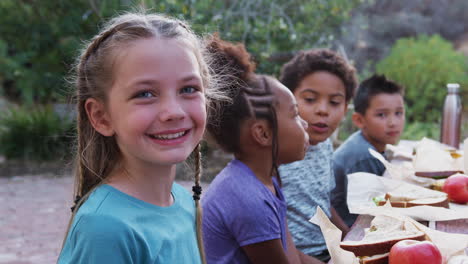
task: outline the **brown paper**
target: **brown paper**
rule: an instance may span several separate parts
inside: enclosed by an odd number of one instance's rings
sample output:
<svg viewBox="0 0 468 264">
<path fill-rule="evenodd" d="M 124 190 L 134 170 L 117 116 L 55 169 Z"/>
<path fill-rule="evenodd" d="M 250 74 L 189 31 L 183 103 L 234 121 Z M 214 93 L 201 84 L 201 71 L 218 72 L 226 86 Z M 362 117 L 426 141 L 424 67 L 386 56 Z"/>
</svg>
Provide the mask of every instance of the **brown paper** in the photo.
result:
<svg viewBox="0 0 468 264">
<path fill-rule="evenodd" d="M 374 215 L 379 214 L 385 209 L 381 206 L 376 206 L 372 199 L 375 197 L 383 197 L 385 193 L 393 190 L 403 185 L 408 185 L 409 183 L 388 178 L 383 177 L 368 173 L 360 172 L 348 175 L 348 192 L 347 197 L 348 207 L 351 213 L 358 214 L 369 214 Z M 436 221 L 452 220 L 468 218 L 468 205 L 463 205 L 452 203 L 449 204 L 450 209 L 440 207 L 426 206 L 418 206 L 407 208 L 393 208 L 387 209 L 396 213 L 408 216 L 417 220 Z M 424 187 L 413 186 L 416 188 L 422 188 Z"/>
<path fill-rule="evenodd" d="M 402 219 L 409 221 L 414 224 L 417 228 L 426 233 L 427 237 L 437 246 L 447 263 L 460 263 L 456 259 L 466 255 L 465 251 L 468 246 L 468 235 L 460 234 L 452 234 L 431 229 L 406 216 L 394 212 L 391 207 L 383 207 L 383 209 L 378 213 Z M 323 212 L 320 207 L 318 207 L 314 216 L 308 221 L 320 226 L 333 262 L 338 264 L 358 264 L 359 262 L 352 252 L 344 250 L 339 247 L 341 232 L 328 218 Z"/>
<path fill-rule="evenodd" d="M 359 262 L 352 252 L 347 251 L 340 248 L 339 245 L 341 241 L 342 232 L 332 223 L 320 207 L 318 206 L 315 214 L 309 221 L 319 226 L 326 242 L 327 247 L 331 257 L 332 263 L 349 264 L 359 264 Z"/>
<path fill-rule="evenodd" d="M 391 145 L 386 145 L 386 154 L 391 163 L 390 163 L 379 153 L 373 150 L 369 150 L 373 156 L 383 163 L 387 170 L 385 175 L 394 179 L 405 181 L 422 186 L 427 187 L 434 183 L 434 179 L 415 176 L 415 172 L 459 171 L 463 171 L 468 169 L 468 154 L 463 154 L 468 152 L 468 143 L 462 145 L 462 149 L 455 150 L 451 147 L 431 139 L 423 138 L 421 141 L 415 141 L 401 140 L 397 146 Z M 462 156 L 456 158 L 452 157 L 449 150 L 453 151 Z M 416 151 L 416 155 L 412 154 L 414 148 Z M 468 141 L 468 137 L 465 141 Z"/>
</svg>

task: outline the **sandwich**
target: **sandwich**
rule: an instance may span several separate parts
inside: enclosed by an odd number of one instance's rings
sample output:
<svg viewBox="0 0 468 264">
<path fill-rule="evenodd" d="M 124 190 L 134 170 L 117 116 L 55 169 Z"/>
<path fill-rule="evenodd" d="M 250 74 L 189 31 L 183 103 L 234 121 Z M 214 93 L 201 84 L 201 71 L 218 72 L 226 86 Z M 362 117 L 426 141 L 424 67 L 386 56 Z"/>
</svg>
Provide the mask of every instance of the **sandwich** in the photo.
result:
<svg viewBox="0 0 468 264">
<path fill-rule="evenodd" d="M 464 170 L 462 162 L 462 154 L 456 150 L 450 149 L 446 146 L 435 141 L 424 138 L 415 148 L 415 154 L 413 158 L 413 164 L 416 176 L 437 179 L 446 178 L 457 173 L 463 173 Z"/>
<path fill-rule="evenodd" d="M 459 170 L 449 170 L 445 171 L 416 171 L 415 174 L 416 176 L 429 178 L 438 179 L 443 179 L 455 174 L 459 173 L 463 173 L 463 171 Z"/>
<path fill-rule="evenodd" d="M 411 222 L 384 215 L 378 215 L 372 220 L 370 228 L 364 230 L 364 239 L 358 241 L 344 241 L 340 243 L 340 247 L 345 250 L 353 252 L 358 259 L 360 264 L 387 264 L 390 250 L 393 245 L 402 240 L 410 239 L 419 241 L 426 240 L 426 235 L 413 224 Z"/>
<path fill-rule="evenodd" d="M 394 207 L 405 208 L 424 205 L 431 206 L 449 208 L 449 201 L 448 196 L 446 193 L 421 187 L 414 185 L 405 184 L 393 190 L 386 193 L 384 197 L 375 197 L 373 200 L 377 206 L 381 206 L 387 204 L 385 203 L 390 202 L 391 206 Z"/>
</svg>

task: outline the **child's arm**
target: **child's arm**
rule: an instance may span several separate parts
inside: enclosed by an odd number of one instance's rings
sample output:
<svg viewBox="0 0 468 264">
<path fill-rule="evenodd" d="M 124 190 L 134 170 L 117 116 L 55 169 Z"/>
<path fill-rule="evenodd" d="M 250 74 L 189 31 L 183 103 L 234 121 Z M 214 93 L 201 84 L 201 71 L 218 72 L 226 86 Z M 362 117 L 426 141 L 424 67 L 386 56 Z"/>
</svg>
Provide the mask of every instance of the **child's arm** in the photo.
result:
<svg viewBox="0 0 468 264">
<path fill-rule="evenodd" d="M 297 250 L 300 259 L 300 263 L 303 264 L 323 264 L 325 263 L 317 259 L 305 254 L 299 250 Z"/>
<path fill-rule="evenodd" d="M 281 239 L 274 239 L 258 243 L 247 245 L 242 247 L 242 248 L 248 257 L 251 263 L 255 264 L 258 263 L 270 263 L 285 264 L 289 264 L 288 258 L 284 251 L 282 244 Z"/>
<path fill-rule="evenodd" d="M 339 215 L 336 211 L 333 206 L 330 206 L 331 216 L 331 222 L 342 231 L 342 239 L 344 238 L 349 231 L 349 227 L 347 225 Z"/>
<path fill-rule="evenodd" d="M 294 244 L 293 240 L 288 228 L 286 231 L 287 233 L 288 256 L 290 263 L 294 264 L 298 263 L 299 264 L 324 264 L 324 263 L 315 258 L 312 257 L 305 254 L 296 248 Z"/>
</svg>

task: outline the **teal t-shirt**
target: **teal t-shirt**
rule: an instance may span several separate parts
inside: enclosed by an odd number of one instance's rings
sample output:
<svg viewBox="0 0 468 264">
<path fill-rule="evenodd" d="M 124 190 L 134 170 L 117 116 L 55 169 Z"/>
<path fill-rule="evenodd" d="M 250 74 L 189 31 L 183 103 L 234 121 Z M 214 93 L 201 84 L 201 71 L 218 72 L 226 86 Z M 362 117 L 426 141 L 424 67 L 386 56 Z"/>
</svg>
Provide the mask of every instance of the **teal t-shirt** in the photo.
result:
<svg viewBox="0 0 468 264">
<path fill-rule="evenodd" d="M 172 189 L 172 194 L 175 202 L 169 207 L 159 207 L 128 195 L 108 185 L 102 185 L 96 189 L 79 209 L 75 217 L 64 246 L 58 260 L 59 264 L 70 263 L 76 264 L 83 263 L 91 264 L 114 263 L 136 264 L 145 263 L 201 263 L 196 237 L 195 216 L 195 206 L 192 197 L 182 186 L 174 183 Z"/>
</svg>

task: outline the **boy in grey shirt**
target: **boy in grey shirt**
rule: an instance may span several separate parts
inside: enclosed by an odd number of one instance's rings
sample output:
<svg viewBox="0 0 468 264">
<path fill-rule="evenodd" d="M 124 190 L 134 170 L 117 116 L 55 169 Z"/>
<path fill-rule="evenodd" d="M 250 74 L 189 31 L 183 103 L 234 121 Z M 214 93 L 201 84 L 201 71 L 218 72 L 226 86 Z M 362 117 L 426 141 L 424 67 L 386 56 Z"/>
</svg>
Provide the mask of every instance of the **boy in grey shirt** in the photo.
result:
<svg viewBox="0 0 468 264">
<path fill-rule="evenodd" d="M 297 101 L 300 117 L 307 122 L 310 146 L 303 160 L 280 166 L 279 173 L 283 183 L 283 191 L 287 205 L 287 216 L 288 226 L 297 248 L 306 254 L 317 258 L 323 261 L 328 261 L 329 256 L 323 236 L 319 227 L 307 221 L 315 214 L 317 206 L 320 206 L 333 223 L 342 230 L 344 235 L 349 229 L 331 206 L 331 193 L 335 185 L 331 161 L 333 150 L 329 137 L 335 130 L 346 113 L 348 101 L 352 98 L 357 84 L 354 68 L 334 52 L 326 49 L 316 49 L 301 52 L 283 66 L 280 81 L 292 91 Z"/>
</svg>

